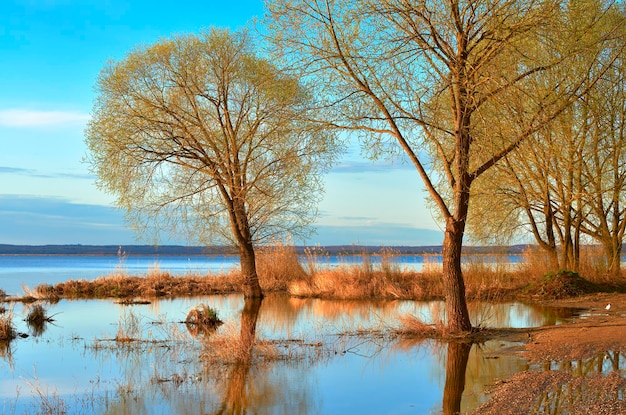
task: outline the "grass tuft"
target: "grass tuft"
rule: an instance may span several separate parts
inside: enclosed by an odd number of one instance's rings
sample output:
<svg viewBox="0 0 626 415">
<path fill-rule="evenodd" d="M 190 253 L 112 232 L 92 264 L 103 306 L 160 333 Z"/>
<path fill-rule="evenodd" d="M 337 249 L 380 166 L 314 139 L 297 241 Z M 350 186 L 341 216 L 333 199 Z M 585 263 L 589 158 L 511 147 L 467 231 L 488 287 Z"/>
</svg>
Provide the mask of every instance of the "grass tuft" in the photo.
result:
<svg viewBox="0 0 626 415">
<path fill-rule="evenodd" d="M 195 337 L 201 334 L 207 335 L 215 331 L 216 328 L 224 323 L 219 318 L 216 310 L 205 304 L 200 304 L 188 312 L 185 322 L 188 331 Z"/>
<path fill-rule="evenodd" d="M 141 338 L 141 319 L 134 313 L 130 310 L 125 309 L 123 313 L 120 315 L 118 323 L 118 329 L 115 337 L 115 341 L 121 343 L 128 343 L 140 340 Z"/>
<path fill-rule="evenodd" d="M 408 314 L 400 317 L 400 327 L 399 332 L 406 335 L 422 338 L 441 338 L 446 337 L 447 333 L 445 324 L 440 320 L 433 324 L 426 323 L 416 316 Z"/>
<path fill-rule="evenodd" d="M 10 310 L 0 315 L 0 341 L 11 341 L 17 337 L 17 332 L 14 324 L 13 323 L 13 312 Z"/>
<path fill-rule="evenodd" d="M 34 336 L 40 336 L 45 330 L 45 324 L 55 321 L 52 317 L 47 315 L 45 308 L 40 304 L 34 304 L 29 307 L 29 311 L 25 319 L 24 319 L 31 330 Z"/>
</svg>

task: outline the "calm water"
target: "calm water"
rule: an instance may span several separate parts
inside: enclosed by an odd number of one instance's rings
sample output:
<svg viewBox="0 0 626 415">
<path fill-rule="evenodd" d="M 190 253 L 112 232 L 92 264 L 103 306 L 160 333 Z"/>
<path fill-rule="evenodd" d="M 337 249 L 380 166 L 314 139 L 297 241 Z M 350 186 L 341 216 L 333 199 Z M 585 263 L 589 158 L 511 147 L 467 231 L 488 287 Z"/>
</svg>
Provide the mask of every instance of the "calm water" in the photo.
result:
<svg viewBox="0 0 626 415">
<path fill-rule="evenodd" d="M 427 321 L 437 319 L 443 307 L 440 302 L 393 301 L 383 302 L 333 301 L 315 299 L 296 299 L 281 295 L 268 296 L 255 312 L 257 344 L 271 346 L 274 358 L 257 358 L 252 365 L 211 365 L 201 357 L 206 351 L 203 339 L 181 323 L 192 308 L 201 303 L 211 305 L 225 323 L 212 336 L 243 334 L 242 323 L 249 310 L 240 295 L 229 295 L 154 301 L 146 305 L 123 306 L 111 300 L 67 301 L 44 305 L 55 321 L 38 328 L 29 327 L 24 321 L 30 306 L 13 305 L 13 320 L 19 332 L 29 335 L 0 348 L 0 407 L 3 413 L 57 413 L 80 414 L 197 414 L 201 413 L 310 414 L 424 414 L 449 413 L 455 406 L 465 413 L 486 400 L 485 387 L 529 367 L 525 360 L 514 354 L 493 359 L 493 352 L 518 345 L 492 340 L 482 345 L 464 346 L 403 339 L 392 334 L 403 315 L 415 315 Z M 117 261 L 100 258 L 80 258 L 74 265 L 57 258 L 40 258 L 41 262 L 14 257 L 0 268 L 3 287 L 16 287 L 16 277 L 29 286 L 57 279 L 98 277 L 104 270 L 118 267 Z M 476 304 L 471 307 L 473 324 L 496 327 L 523 327 L 553 324 L 573 316 L 572 310 L 543 309 L 516 303 L 503 304 Z M 186 262 L 178 258 L 178 272 L 193 272 L 217 265 L 191 258 Z M 120 330 L 143 341 L 130 343 L 118 343 L 112 340 Z M 128 259 L 125 265 L 129 270 L 147 271 Z M 233 266 L 232 259 L 228 258 L 216 269 Z M 464 386 L 450 381 L 465 378 Z M 148 268 L 154 263 L 145 258 Z"/>
<path fill-rule="evenodd" d="M 181 322 L 190 309 L 199 303 L 211 304 L 226 323 L 219 329 L 237 331 L 244 302 L 239 295 L 187 299 L 161 300 L 148 305 L 124 306 L 103 300 L 63 301 L 46 307 L 55 320 L 37 337 L 24 321 L 28 308 L 17 304 L 13 311 L 18 330 L 31 336 L 13 341 L 0 360 L 0 393 L 4 413 L 37 413 L 42 403 L 41 392 L 50 400 L 71 408 L 71 413 L 161 413 L 184 414 L 217 413 L 223 404 L 237 405 L 230 391 L 234 367 L 205 367 L 200 357 L 202 342 L 191 335 Z M 440 312 L 441 304 L 404 301 L 380 303 L 294 299 L 283 296 L 270 296 L 264 300 L 259 312 L 256 336 L 259 341 L 292 339 L 324 344 L 306 352 L 307 358 L 291 360 L 276 360 L 253 367 L 245 375 L 245 387 L 235 397 L 253 413 L 284 414 L 378 414 L 382 413 L 403 414 L 436 413 L 441 410 L 446 374 L 447 346 L 433 342 L 421 342 L 394 338 L 350 336 L 353 331 L 396 327 L 400 316 L 407 314 L 427 316 Z M 471 409 L 484 400 L 483 387 L 528 367 L 524 359 L 514 356 L 491 360 L 490 353 L 499 348 L 513 346 L 498 341 L 472 347 L 467 358 L 466 382 L 460 408 Z M 534 326 L 559 321 L 558 311 L 537 309 L 518 304 L 482 305 L 474 314 L 491 315 L 490 326 Z M 139 321 L 140 337 L 148 342 L 124 345 L 111 341 L 131 315 Z M 168 381 L 178 376 L 183 380 L 179 383 Z"/>
</svg>

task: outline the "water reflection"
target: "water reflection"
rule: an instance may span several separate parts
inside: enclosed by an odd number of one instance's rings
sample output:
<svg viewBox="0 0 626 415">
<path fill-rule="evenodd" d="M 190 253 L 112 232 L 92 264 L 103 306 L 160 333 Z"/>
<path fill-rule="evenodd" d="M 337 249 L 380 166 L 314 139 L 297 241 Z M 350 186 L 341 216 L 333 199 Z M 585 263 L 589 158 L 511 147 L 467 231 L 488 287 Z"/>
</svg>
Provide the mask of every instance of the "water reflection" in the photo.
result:
<svg viewBox="0 0 626 415">
<path fill-rule="evenodd" d="M 245 300 L 240 296 L 213 296 L 200 298 L 157 301 L 148 305 L 124 306 L 108 301 L 61 301 L 47 311 L 58 317 L 58 325 L 49 325 L 39 338 L 21 339 L 13 343 L 14 351 L 4 353 L 16 371 L 0 371 L 0 395 L 4 401 L 17 402 L 13 412 L 28 412 L 38 401 L 27 396 L 31 390 L 25 382 L 36 376 L 44 389 L 54 393 L 77 413 L 96 413 L 247 414 L 281 414 L 414 412 L 451 414 L 476 409 L 485 399 L 484 386 L 528 368 L 520 357 L 491 358 L 494 351 L 504 346 L 501 342 L 490 342 L 480 345 L 399 339 L 390 334 L 402 315 L 408 313 L 427 317 L 441 307 L 438 303 L 333 301 L 291 298 L 281 295 L 271 295 L 262 301 Z M 559 319 L 543 310 L 515 304 L 477 306 L 474 315 L 490 316 L 490 325 L 517 324 L 539 325 Z M 202 357 L 205 341 L 224 332 L 235 327 L 240 353 L 228 364 L 210 365 Z M 180 322 L 200 302 L 215 309 L 226 324 L 215 332 L 194 339 Z M 131 321 L 138 330 L 131 336 L 139 340 L 125 343 L 113 341 L 121 326 Z M 269 358 L 258 351 L 269 344 L 276 353 Z M 28 314 L 25 308 L 16 310 L 17 314 Z M 18 387 L 22 394 L 16 398 Z"/>
<path fill-rule="evenodd" d="M 252 364 L 252 350 L 255 342 L 257 321 L 262 302 L 261 298 L 246 298 L 244 304 L 241 316 L 241 329 L 238 350 L 239 354 L 235 360 L 225 384 L 224 390 L 225 390 L 221 406 L 214 414 L 218 415 L 243 414 L 247 413 L 250 405 L 250 400 L 246 388 L 247 380 Z"/>
<path fill-rule="evenodd" d="M 574 361 L 546 362 L 541 366 L 545 374 L 558 374 L 559 382 L 554 382 L 540 393 L 536 406 L 539 412 L 543 413 L 560 414 L 576 413 L 582 407 L 590 407 L 599 403 L 611 401 L 620 401 L 624 410 L 623 400 L 626 395 L 626 380 L 619 375 L 625 366 L 624 356 L 618 351 L 603 352 L 589 358 Z"/>
<path fill-rule="evenodd" d="M 472 343 L 456 342 L 452 342 L 448 344 L 446 365 L 446 370 L 445 383 L 443 393 L 443 402 L 442 406 L 444 415 L 454 415 L 459 413 L 461 409 L 461 399 L 465 388 L 466 372 L 470 351 L 472 347 Z"/>
<path fill-rule="evenodd" d="M 610 351 L 597 354 L 588 358 L 571 361 L 550 361 L 532 365 L 525 370 L 515 374 L 499 385 L 492 399 L 477 407 L 472 414 L 495 413 L 511 413 L 511 401 L 515 400 L 515 413 L 536 413 L 556 415 L 579 414 L 621 414 L 626 413 L 626 380 L 623 376 L 626 360 L 621 352 Z"/>
</svg>

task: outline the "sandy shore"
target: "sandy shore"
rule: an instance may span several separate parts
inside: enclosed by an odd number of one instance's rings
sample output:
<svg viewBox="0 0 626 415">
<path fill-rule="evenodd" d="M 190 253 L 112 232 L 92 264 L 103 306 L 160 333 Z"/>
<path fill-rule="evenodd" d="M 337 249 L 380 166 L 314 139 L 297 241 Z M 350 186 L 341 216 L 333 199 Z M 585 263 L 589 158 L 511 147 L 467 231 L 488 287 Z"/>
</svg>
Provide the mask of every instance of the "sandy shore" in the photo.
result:
<svg viewBox="0 0 626 415">
<path fill-rule="evenodd" d="M 573 321 L 559 325 L 526 330 L 511 334 L 510 338 L 526 342 L 520 351 L 506 351 L 502 353 L 520 353 L 531 362 L 531 369 L 517 374 L 508 379 L 502 379 L 492 387 L 490 399 L 471 414 L 573 414 L 626 414 L 626 367 L 623 354 L 626 350 L 626 294 L 606 294 L 602 293 L 570 299 L 550 301 L 544 304 L 554 306 L 584 308 L 588 311 Z"/>
</svg>

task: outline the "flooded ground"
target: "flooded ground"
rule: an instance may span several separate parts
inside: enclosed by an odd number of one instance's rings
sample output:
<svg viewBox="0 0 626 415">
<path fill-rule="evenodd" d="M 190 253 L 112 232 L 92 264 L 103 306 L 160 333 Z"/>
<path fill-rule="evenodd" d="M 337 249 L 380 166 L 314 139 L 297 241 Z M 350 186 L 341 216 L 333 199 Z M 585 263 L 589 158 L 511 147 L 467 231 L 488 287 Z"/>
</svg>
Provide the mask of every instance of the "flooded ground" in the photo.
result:
<svg viewBox="0 0 626 415">
<path fill-rule="evenodd" d="M 442 312 L 442 303 L 402 301 L 380 303 L 289 298 L 283 295 L 268 296 L 263 302 L 252 320 L 246 318 L 246 305 L 240 295 L 231 295 L 155 301 L 149 304 L 128 306 L 117 304 L 112 300 L 62 301 L 45 307 L 54 322 L 38 327 L 28 326 L 24 320 L 31 306 L 15 304 L 12 312 L 19 332 L 29 336 L 16 339 L 0 351 L 0 397 L 2 413 L 141 414 L 255 413 L 260 414 L 418 414 L 468 412 L 487 400 L 486 387 L 529 368 L 529 363 L 517 354 L 495 352 L 520 345 L 496 340 L 472 345 L 412 340 L 393 335 L 401 316 L 409 314 L 434 322 Z M 244 331 L 241 326 L 254 322 L 253 338 L 266 351 L 244 365 L 215 364 L 207 354 L 206 337 L 181 323 L 191 309 L 202 302 L 216 309 L 224 324 L 208 337 L 233 335 L 235 339 Z M 471 307 L 473 324 L 485 327 L 534 327 L 561 323 L 576 314 L 570 308 L 543 308 L 508 302 L 504 304 L 476 304 Z M 124 337 L 135 341 L 120 341 Z"/>
</svg>

